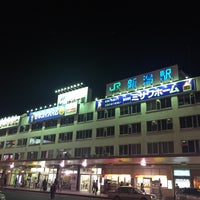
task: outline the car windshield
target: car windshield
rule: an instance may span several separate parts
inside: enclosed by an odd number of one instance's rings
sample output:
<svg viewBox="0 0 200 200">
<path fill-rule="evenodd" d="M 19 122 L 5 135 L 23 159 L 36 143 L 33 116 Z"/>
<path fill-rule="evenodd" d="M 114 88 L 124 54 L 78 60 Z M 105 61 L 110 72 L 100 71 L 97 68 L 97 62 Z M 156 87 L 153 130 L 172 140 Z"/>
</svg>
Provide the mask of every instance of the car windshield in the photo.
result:
<svg viewBox="0 0 200 200">
<path fill-rule="evenodd" d="M 181 188 L 180 191 L 181 193 L 192 194 L 198 194 L 199 195 L 200 194 L 200 190 L 196 188 Z"/>
<path fill-rule="evenodd" d="M 143 194 L 143 193 L 140 189 L 136 188 L 134 188 L 134 190 L 141 194 Z"/>
</svg>

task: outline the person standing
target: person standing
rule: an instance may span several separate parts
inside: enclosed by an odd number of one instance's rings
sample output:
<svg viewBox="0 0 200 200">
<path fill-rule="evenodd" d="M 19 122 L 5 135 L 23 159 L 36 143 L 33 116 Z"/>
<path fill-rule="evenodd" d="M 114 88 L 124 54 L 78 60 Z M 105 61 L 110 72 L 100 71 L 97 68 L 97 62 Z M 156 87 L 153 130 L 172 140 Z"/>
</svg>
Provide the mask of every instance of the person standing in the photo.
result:
<svg viewBox="0 0 200 200">
<path fill-rule="evenodd" d="M 54 181 L 55 189 L 55 193 L 57 191 L 59 186 L 58 183 L 59 183 L 57 177 Z"/>
<path fill-rule="evenodd" d="M 17 187 L 18 181 L 17 176 L 15 179 L 15 187 Z"/>
<path fill-rule="evenodd" d="M 36 177 L 34 181 L 35 189 L 37 189 L 38 185 L 38 179 Z"/>
<path fill-rule="evenodd" d="M 45 178 L 42 183 L 42 187 L 43 191 L 46 191 L 47 189 L 47 180 Z"/>
<path fill-rule="evenodd" d="M 144 193 L 145 193 L 144 186 L 143 182 L 142 184 L 141 182 L 140 190 Z"/>
<path fill-rule="evenodd" d="M 179 193 L 179 189 L 180 189 L 177 183 L 175 185 L 175 196 Z"/>
<path fill-rule="evenodd" d="M 162 189 L 162 183 L 160 183 L 159 188 L 159 194 L 160 200 L 164 199 L 163 198 Z"/>
<path fill-rule="evenodd" d="M 53 199 L 55 198 L 56 187 L 54 183 L 53 183 L 50 188 L 50 198 Z"/>
</svg>

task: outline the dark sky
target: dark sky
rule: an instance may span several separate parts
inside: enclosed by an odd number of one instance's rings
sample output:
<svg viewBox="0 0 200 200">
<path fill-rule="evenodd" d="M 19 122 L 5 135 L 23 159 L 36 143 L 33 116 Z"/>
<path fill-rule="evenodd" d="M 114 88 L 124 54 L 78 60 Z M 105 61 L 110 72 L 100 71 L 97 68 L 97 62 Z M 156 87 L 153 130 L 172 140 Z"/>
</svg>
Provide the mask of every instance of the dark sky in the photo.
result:
<svg viewBox="0 0 200 200">
<path fill-rule="evenodd" d="M 79 82 L 83 82 L 92 89 L 94 97 L 104 97 L 106 84 L 112 82 L 173 65 L 178 64 L 182 70 L 191 76 L 196 76 L 200 75 L 200 23 L 198 12 L 190 10 L 162 10 L 148 10 L 140 9 L 132 4 L 105 5 L 91 4 L 86 1 L 81 1 L 75 5 L 67 3 L 50 3 L 51 1 L 43 2 L 39 4 L 29 3 L 20 5 L 19 2 L 11 5 L 1 6 L 0 49 L 0 64 L 1 68 L 0 89 L 1 94 L 0 109 L 0 117 L 23 114 L 28 110 L 36 108 L 56 102 L 55 90 Z"/>
</svg>

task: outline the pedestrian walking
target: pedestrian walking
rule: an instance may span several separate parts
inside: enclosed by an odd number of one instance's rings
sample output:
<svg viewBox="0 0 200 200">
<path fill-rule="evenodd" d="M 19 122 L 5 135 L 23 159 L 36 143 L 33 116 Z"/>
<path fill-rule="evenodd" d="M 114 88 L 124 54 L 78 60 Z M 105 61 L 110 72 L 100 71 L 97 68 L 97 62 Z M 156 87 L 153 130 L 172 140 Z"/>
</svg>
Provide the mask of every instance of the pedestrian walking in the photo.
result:
<svg viewBox="0 0 200 200">
<path fill-rule="evenodd" d="M 92 190 L 95 195 L 97 195 L 98 189 L 98 184 L 97 180 L 95 181 L 93 181 Z"/>
<path fill-rule="evenodd" d="M 50 198 L 53 199 L 55 198 L 56 187 L 54 183 L 53 183 L 50 188 Z"/>
</svg>

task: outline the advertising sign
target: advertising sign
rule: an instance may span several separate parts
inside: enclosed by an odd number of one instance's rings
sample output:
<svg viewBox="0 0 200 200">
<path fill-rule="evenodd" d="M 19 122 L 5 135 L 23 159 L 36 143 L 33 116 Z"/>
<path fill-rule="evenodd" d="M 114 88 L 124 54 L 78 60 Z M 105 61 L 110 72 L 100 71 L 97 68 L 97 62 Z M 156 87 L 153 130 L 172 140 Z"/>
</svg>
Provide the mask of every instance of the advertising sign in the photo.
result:
<svg viewBox="0 0 200 200">
<path fill-rule="evenodd" d="M 20 120 L 20 116 L 11 116 L 13 117 L 9 117 L 1 119 L 0 120 L 0 129 L 7 128 L 15 126 L 18 126 Z"/>
<path fill-rule="evenodd" d="M 86 98 L 87 100 L 88 92 L 88 87 L 84 87 L 84 88 L 77 89 L 69 92 L 63 93 L 58 95 L 57 104 L 58 106 L 62 105 L 66 105 L 66 104 L 79 100 L 77 99 Z"/>
<path fill-rule="evenodd" d="M 29 121 L 30 123 L 42 121 L 51 119 L 58 118 L 64 116 L 75 114 L 76 114 L 77 110 L 77 102 L 73 102 L 66 105 L 60 106 L 55 107 L 30 113 L 29 117 Z"/>
<path fill-rule="evenodd" d="M 169 83 L 171 84 L 161 85 L 159 86 L 146 89 L 137 91 L 131 93 L 115 96 L 101 100 L 97 100 L 96 103 L 96 109 L 106 108 L 116 106 L 122 105 L 123 104 L 134 103 L 146 100 L 162 97 L 180 93 L 193 90 L 195 89 L 195 80 L 193 79 L 187 79 L 189 80 L 184 80 L 179 82 Z"/>
</svg>

